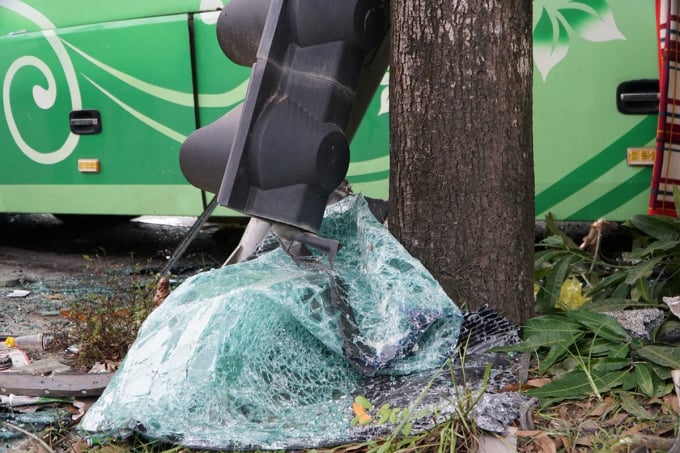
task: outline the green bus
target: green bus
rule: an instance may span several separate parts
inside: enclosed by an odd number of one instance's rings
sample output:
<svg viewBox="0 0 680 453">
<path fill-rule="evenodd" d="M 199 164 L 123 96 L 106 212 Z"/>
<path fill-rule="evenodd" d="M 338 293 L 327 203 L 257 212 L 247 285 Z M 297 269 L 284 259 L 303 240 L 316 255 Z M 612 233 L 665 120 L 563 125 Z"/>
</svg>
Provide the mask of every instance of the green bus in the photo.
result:
<svg viewBox="0 0 680 453">
<path fill-rule="evenodd" d="M 191 132 L 214 121 L 244 99 L 250 71 L 227 60 L 217 43 L 215 27 L 222 0 L 165 0 L 161 2 L 118 1 L 113 4 L 80 0 L 0 0 L 0 80 L 2 84 L 2 114 L 0 118 L 0 212 L 25 213 L 143 215 L 199 215 L 205 204 L 203 193 L 186 182 L 177 164 L 180 145 Z M 558 220 L 591 221 L 602 217 L 619 221 L 647 211 L 657 116 L 653 111 L 620 105 L 620 91 L 636 96 L 642 90 L 653 91 L 658 72 L 655 9 L 653 3 L 626 0 L 534 0 L 534 149 L 536 184 L 536 217 L 541 219 L 550 211 Z M 348 178 L 353 190 L 371 197 L 387 198 L 389 177 L 388 78 L 386 74 L 353 141 Z M 220 207 L 214 215 L 236 214 Z"/>
</svg>

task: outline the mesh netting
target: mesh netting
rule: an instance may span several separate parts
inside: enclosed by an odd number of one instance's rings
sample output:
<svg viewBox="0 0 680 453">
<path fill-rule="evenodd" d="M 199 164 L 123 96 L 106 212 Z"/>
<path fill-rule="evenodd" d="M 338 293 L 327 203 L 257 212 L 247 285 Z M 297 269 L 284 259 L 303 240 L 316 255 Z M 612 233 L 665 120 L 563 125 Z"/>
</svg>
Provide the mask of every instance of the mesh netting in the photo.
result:
<svg viewBox="0 0 680 453">
<path fill-rule="evenodd" d="M 328 208 L 320 234 L 343 243 L 332 270 L 323 255 L 294 259 L 281 247 L 264 252 L 250 261 L 199 274 L 180 285 L 144 323 L 119 371 L 80 425 L 82 430 L 109 433 L 133 429 L 154 437 L 201 448 L 273 449 L 323 446 L 350 440 L 352 394 L 376 376 L 403 375 L 437 368 L 453 353 L 463 316 L 424 267 L 405 250 L 370 213 L 362 196 L 351 196 Z"/>
</svg>

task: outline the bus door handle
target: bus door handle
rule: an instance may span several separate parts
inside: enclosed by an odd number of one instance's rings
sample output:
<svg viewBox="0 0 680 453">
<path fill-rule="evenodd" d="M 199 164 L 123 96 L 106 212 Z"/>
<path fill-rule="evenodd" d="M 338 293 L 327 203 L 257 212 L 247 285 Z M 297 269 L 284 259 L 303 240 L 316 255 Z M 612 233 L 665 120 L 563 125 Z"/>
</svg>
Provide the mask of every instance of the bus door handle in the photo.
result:
<svg viewBox="0 0 680 453">
<path fill-rule="evenodd" d="M 623 82 L 617 87 L 616 98 L 616 103 L 618 111 L 625 114 L 658 114 L 659 104 L 659 83 L 658 79 L 642 79 Z"/>
<path fill-rule="evenodd" d="M 102 130 L 101 113 L 97 110 L 88 109 L 84 110 L 79 110 L 70 112 L 69 117 L 69 121 L 70 129 L 74 134 L 83 135 L 99 134 Z"/>
</svg>

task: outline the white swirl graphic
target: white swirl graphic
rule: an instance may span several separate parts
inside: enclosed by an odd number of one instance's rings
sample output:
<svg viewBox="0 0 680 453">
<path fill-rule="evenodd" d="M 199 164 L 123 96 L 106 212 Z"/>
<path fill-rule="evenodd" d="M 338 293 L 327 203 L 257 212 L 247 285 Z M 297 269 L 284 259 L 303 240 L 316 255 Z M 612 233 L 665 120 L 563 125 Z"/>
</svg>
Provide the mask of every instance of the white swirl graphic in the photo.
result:
<svg viewBox="0 0 680 453">
<path fill-rule="evenodd" d="M 65 159 L 73 152 L 79 140 L 79 136 L 70 132 L 62 146 L 55 151 L 47 152 L 36 150 L 25 141 L 15 121 L 10 100 L 11 84 L 18 71 L 24 67 L 31 66 L 39 70 L 46 80 L 47 87 L 35 85 L 32 91 L 33 99 L 36 105 L 43 110 L 47 110 L 54 106 L 57 95 L 57 87 L 54 76 L 48 66 L 39 58 L 32 56 L 22 56 L 13 61 L 6 72 L 3 82 L 3 107 L 8 126 L 13 139 L 22 152 L 29 158 L 38 163 L 48 165 L 58 163 Z M 71 110 L 82 110 L 82 102 L 76 74 L 71 60 L 66 50 L 54 31 L 55 26 L 40 12 L 18 0 L 0 0 L 0 6 L 11 10 L 30 20 L 45 30 L 42 33 L 54 51 L 64 72 L 71 100 Z"/>
</svg>

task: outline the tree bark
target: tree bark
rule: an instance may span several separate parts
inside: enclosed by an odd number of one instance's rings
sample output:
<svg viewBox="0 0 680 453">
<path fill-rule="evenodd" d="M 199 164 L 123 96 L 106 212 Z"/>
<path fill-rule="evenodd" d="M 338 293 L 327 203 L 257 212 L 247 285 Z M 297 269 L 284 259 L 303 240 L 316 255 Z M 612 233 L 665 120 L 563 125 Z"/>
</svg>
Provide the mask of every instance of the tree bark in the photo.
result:
<svg viewBox="0 0 680 453">
<path fill-rule="evenodd" d="M 391 4 L 390 135 L 391 141 L 390 230 L 414 256 L 420 259 L 459 307 L 470 309 L 489 304 L 517 323 L 533 314 L 533 283 L 534 191 L 532 139 L 531 0 L 393 0 Z"/>
</svg>

